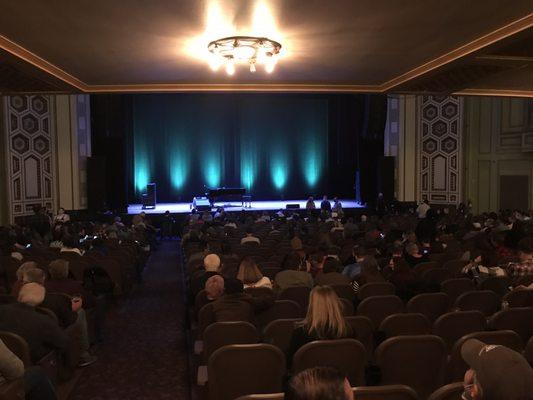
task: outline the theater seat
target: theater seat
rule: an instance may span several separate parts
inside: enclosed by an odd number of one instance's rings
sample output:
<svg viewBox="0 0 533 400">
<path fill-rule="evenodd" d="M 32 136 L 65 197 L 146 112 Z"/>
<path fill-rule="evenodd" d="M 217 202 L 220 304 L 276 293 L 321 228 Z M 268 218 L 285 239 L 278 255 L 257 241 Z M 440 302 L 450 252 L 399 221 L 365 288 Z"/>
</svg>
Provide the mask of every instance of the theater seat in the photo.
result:
<svg viewBox="0 0 533 400">
<path fill-rule="evenodd" d="M 301 319 L 278 319 L 269 323 L 265 328 L 263 332 L 263 338 L 265 343 L 271 344 L 277 347 L 285 354 L 286 354 L 289 348 L 291 340 L 295 325 Z"/>
<path fill-rule="evenodd" d="M 425 398 L 444 383 L 445 371 L 445 365 L 447 357 L 446 345 L 440 337 L 433 335 L 419 335 L 415 336 L 402 336 L 390 338 L 381 343 L 376 350 L 375 358 L 382 375 L 381 383 L 386 385 L 393 384 L 400 384 L 409 386 L 415 390 L 420 398 Z"/>
<path fill-rule="evenodd" d="M 302 311 L 298 303 L 290 300 L 276 300 L 273 306 L 257 315 L 256 318 L 256 323 L 258 327 L 263 328 L 267 326 L 271 322 L 278 319 L 297 319 L 302 317 Z"/>
<path fill-rule="evenodd" d="M 420 313 L 401 313 L 391 315 L 385 318 L 380 325 L 379 330 L 383 332 L 387 338 L 396 336 L 415 335 L 426 335 L 431 333 L 431 323 L 425 315 Z"/>
<path fill-rule="evenodd" d="M 335 292 L 339 298 L 343 299 L 343 298 L 353 303 L 353 301 L 355 297 L 355 293 L 352 287 L 348 284 L 349 285 L 331 285 L 332 288 Z"/>
<path fill-rule="evenodd" d="M 361 342 L 364 346 L 367 353 L 367 357 L 369 360 L 373 359 L 374 347 L 373 329 L 373 325 L 370 319 L 364 316 L 352 316 L 348 317 L 345 317 L 345 321 L 349 324 L 351 328 L 354 333 L 354 338 Z"/>
<path fill-rule="evenodd" d="M 235 400 L 283 400 L 284 398 L 284 393 L 274 393 L 272 394 L 258 394 L 248 395 L 242 396 Z"/>
<path fill-rule="evenodd" d="M 208 363 L 209 385 L 209 400 L 233 400 L 241 396 L 251 394 L 265 394 L 282 392 L 282 380 L 285 373 L 285 358 L 283 354 L 277 347 L 267 344 L 245 344 L 243 345 L 233 345 L 225 346 L 215 351 L 211 356 Z"/>
<path fill-rule="evenodd" d="M 509 307 L 533 307 L 533 289 L 522 289 L 516 290 L 516 289 L 506 294 L 503 298 L 502 301 L 507 303 Z"/>
<path fill-rule="evenodd" d="M 427 262 L 423 262 L 416 264 L 414 268 L 413 267 L 413 272 L 418 279 L 420 279 L 425 272 L 434 269 L 439 268 L 439 263 L 434 261 L 429 261 Z"/>
<path fill-rule="evenodd" d="M 467 278 L 453 278 L 445 280 L 441 284 L 441 291 L 445 293 L 449 296 L 451 304 L 454 304 L 456 300 L 461 294 L 474 290 L 474 284 L 472 280 Z"/>
<path fill-rule="evenodd" d="M 524 352 L 524 356 L 531 366 L 533 367 L 533 336 L 532 336 L 527 343 Z"/>
<path fill-rule="evenodd" d="M 410 313 L 420 313 L 426 316 L 431 323 L 432 323 L 440 316 L 448 311 L 450 305 L 449 298 L 445 293 L 424 293 L 415 296 L 408 301 L 406 309 Z"/>
<path fill-rule="evenodd" d="M 461 382 L 457 382 L 446 385 L 440 388 L 435 391 L 429 396 L 428 400 L 462 400 L 462 395 L 464 391 L 464 386 L 462 380 Z"/>
<path fill-rule="evenodd" d="M 25 398 L 24 381 L 21 377 L 21 379 L 17 379 L 9 381 L 0 382 L 0 400 L 24 400 Z"/>
<path fill-rule="evenodd" d="M 418 400 L 419 398 L 416 392 L 411 387 L 404 385 L 385 385 L 383 386 L 371 386 L 355 387 L 353 388 L 354 398 L 357 400 Z"/>
<path fill-rule="evenodd" d="M 204 350 L 203 355 L 206 362 L 214 351 L 224 346 L 234 344 L 246 344 L 257 343 L 259 340 L 259 335 L 255 326 L 248 322 L 240 321 L 236 321 L 234 322 L 217 322 L 209 325 L 204 332 L 203 338 L 204 340 Z"/>
<path fill-rule="evenodd" d="M 374 296 L 394 295 L 395 291 L 394 285 L 388 282 L 372 282 L 364 284 L 360 287 L 358 293 L 357 291 L 357 296 L 359 300 L 363 300 L 369 297 Z"/>
<path fill-rule="evenodd" d="M 488 331 L 471 333 L 464 336 L 457 340 L 452 349 L 447 369 L 448 381 L 451 382 L 456 382 L 462 380 L 466 371 L 468 368 L 461 355 L 461 347 L 466 340 L 473 338 L 477 339 L 487 344 L 503 345 L 521 353 L 525 344 L 516 332 L 509 330 L 502 330 L 500 331 Z"/>
<path fill-rule="evenodd" d="M 510 308 L 506 310 L 503 310 L 493 315 L 489 320 L 489 328 L 495 330 L 505 330 L 507 329 L 515 331 L 522 339 L 526 343 L 533 334 L 533 307 L 518 307 L 516 308 Z"/>
<path fill-rule="evenodd" d="M 294 354 L 292 367 L 293 373 L 297 373 L 306 369 L 318 366 L 332 366 L 338 369 L 345 374 L 352 385 L 365 385 L 366 350 L 362 343 L 354 339 L 338 339 L 336 340 L 326 340 L 314 341 L 303 346 Z"/>
<path fill-rule="evenodd" d="M 484 331 L 486 328 L 486 320 L 483 314 L 478 311 L 457 311 L 453 312 L 447 313 L 438 318 L 433 325 L 432 333 L 442 338 L 445 342 L 449 351 L 451 351 L 456 341 L 463 336 L 470 333 Z"/>
<path fill-rule="evenodd" d="M 301 309 L 302 315 L 306 313 L 308 305 L 309 300 L 310 288 L 302 286 L 298 287 L 290 287 L 282 290 L 278 297 L 278 300 L 290 300 L 295 302 L 299 305 Z"/>
<path fill-rule="evenodd" d="M 357 308 L 357 315 L 362 315 L 368 317 L 372 322 L 375 330 L 377 329 L 385 318 L 390 315 L 404 312 L 404 305 L 402 301 L 398 296 L 392 295 L 385 295 L 381 296 L 374 296 L 366 298 L 361 302 Z"/>
<path fill-rule="evenodd" d="M 454 308 L 464 311 L 476 310 L 481 312 L 487 317 L 493 314 L 500 309 L 501 303 L 500 297 L 495 293 L 491 291 L 471 291 L 462 294 L 455 300 Z"/>
</svg>

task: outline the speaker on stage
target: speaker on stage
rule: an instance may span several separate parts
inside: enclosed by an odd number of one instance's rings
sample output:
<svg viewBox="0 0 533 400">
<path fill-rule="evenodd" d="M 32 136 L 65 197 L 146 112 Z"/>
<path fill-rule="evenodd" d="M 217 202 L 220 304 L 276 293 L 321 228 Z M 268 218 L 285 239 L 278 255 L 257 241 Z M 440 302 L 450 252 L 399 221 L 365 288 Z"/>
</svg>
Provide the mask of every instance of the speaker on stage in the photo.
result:
<svg viewBox="0 0 533 400">
<path fill-rule="evenodd" d="M 148 183 L 146 188 L 146 192 L 142 197 L 142 207 L 143 209 L 147 209 L 151 208 L 152 209 L 156 207 L 156 183 Z"/>
<path fill-rule="evenodd" d="M 286 209 L 300 209 L 300 205 L 296 203 L 297 204 L 286 204 Z"/>
<path fill-rule="evenodd" d="M 378 192 L 383 193 L 385 201 L 388 203 L 393 200 L 394 194 L 394 189 L 395 181 L 394 183 L 395 165 L 395 157 L 391 156 L 384 156 L 380 157 L 378 167 Z"/>
</svg>

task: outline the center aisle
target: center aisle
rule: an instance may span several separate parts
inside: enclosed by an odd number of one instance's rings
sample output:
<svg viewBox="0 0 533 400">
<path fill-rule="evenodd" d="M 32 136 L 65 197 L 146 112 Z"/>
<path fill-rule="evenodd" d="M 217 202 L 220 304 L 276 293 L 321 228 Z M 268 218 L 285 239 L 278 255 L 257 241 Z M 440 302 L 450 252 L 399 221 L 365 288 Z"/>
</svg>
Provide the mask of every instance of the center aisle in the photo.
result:
<svg viewBox="0 0 533 400">
<path fill-rule="evenodd" d="M 111 309 L 107 319 L 105 343 L 98 350 L 98 362 L 84 370 L 69 399 L 75 400 L 148 399 L 154 400 L 167 399 L 189 399 L 189 380 L 184 325 L 185 312 L 182 295 L 182 289 L 178 267 L 181 260 L 177 241 L 168 241 L 162 243 L 151 256 L 144 273 L 144 282 L 135 292 L 127 296 Z"/>
</svg>

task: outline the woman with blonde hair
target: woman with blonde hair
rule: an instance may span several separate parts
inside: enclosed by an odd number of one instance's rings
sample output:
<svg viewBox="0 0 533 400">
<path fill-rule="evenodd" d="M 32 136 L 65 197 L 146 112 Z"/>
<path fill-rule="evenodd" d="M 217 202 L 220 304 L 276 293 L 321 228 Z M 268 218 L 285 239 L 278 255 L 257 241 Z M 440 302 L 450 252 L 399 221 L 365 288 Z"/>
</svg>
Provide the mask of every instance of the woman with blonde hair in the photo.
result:
<svg viewBox="0 0 533 400">
<path fill-rule="evenodd" d="M 241 262 L 237 274 L 236 278 L 243 283 L 245 289 L 250 288 L 259 287 L 263 287 L 272 288 L 272 284 L 271 280 L 267 277 L 263 276 L 259 268 L 253 258 L 249 257 L 245 257 Z"/>
<path fill-rule="evenodd" d="M 329 286 L 317 286 L 310 292 L 308 309 L 305 319 L 296 325 L 292 337 L 287 356 L 290 361 L 299 348 L 307 343 L 317 340 L 330 340 L 353 337 L 353 333 L 351 328 L 344 319 L 342 303 L 333 289 Z"/>
</svg>

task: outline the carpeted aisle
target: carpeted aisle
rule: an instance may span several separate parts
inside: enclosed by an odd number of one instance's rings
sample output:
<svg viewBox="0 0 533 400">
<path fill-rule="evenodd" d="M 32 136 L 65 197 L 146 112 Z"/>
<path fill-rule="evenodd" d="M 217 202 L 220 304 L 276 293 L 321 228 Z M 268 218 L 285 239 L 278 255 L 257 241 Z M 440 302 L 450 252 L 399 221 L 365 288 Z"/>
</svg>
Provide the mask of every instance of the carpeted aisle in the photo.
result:
<svg viewBox="0 0 533 400">
<path fill-rule="evenodd" d="M 76 400 L 108 400 L 115 399 L 136 400 L 189 399 L 189 380 L 184 325 L 185 314 L 180 276 L 178 269 L 180 255 L 177 241 L 168 241 L 162 243 L 152 255 L 144 273 L 144 283 L 133 293 L 127 296 L 110 310 L 107 320 L 105 343 L 101 345 L 97 353 L 99 361 L 84 370 L 69 399 Z"/>
</svg>

